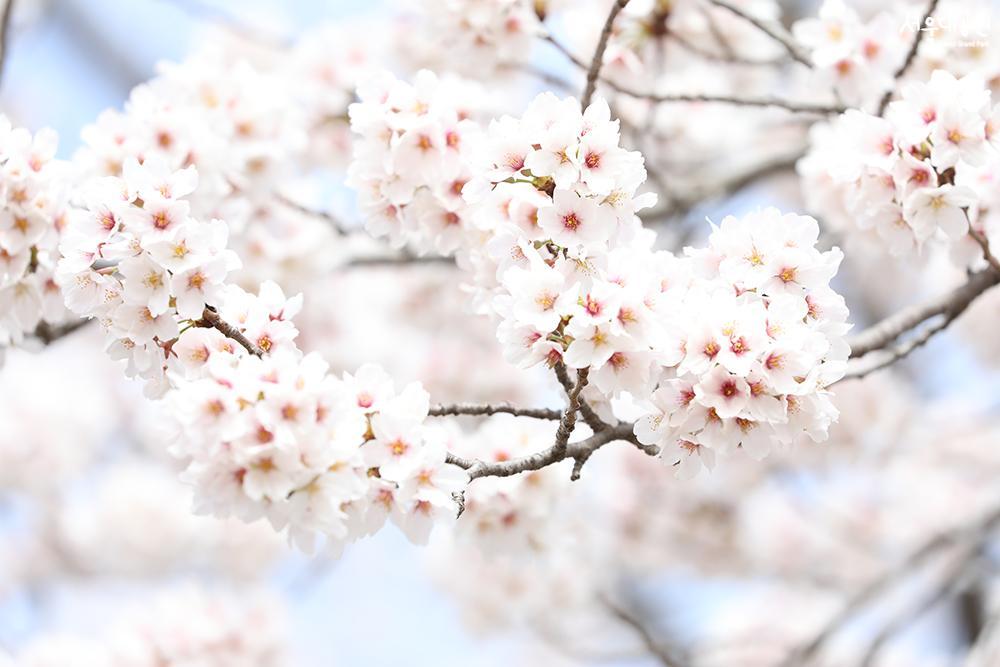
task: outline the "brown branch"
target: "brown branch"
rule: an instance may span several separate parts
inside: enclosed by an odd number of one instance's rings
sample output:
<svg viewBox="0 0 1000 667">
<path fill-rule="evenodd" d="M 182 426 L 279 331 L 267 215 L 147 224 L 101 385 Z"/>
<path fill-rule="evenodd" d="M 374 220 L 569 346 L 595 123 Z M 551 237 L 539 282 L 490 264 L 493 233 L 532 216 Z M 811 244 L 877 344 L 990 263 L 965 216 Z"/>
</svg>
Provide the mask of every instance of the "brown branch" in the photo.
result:
<svg viewBox="0 0 1000 667">
<path fill-rule="evenodd" d="M 595 432 L 608 428 L 610 426 L 600 418 L 586 400 L 582 397 L 578 397 L 578 403 L 580 412 L 588 426 Z M 574 385 L 569 376 L 568 370 L 564 362 L 560 361 L 554 365 L 553 369 L 560 384 L 568 396 L 573 392 Z"/>
<path fill-rule="evenodd" d="M 507 403 L 491 404 L 482 404 L 460 403 L 459 404 L 437 405 L 431 407 L 428 414 L 435 417 L 448 416 L 489 416 L 500 413 L 544 420 L 557 421 L 562 419 L 563 414 L 558 410 L 539 408 L 520 408 Z"/>
<path fill-rule="evenodd" d="M 515 475 L 523 472 L 536 471 L 564 460 L 571 459 L 575 461 L 586 460 L 597 450 L 611 442 L 624 441 L 632 443 L 647 453 L 655 453 L 655 448 L 644 447 L 638 442 L 633 433 L 633 424 L 620 424 L 603 430 L 582 441 L 569 443 L 562 448 L 555 444 L 545 450 L 520 458 L 496 462 L 491 462 L 474 459 L 467 459 L 448 453 L 447 462 L 467 470 L 470 481 L 482 477 L 505 477 Z"/>
<path fill-rule="evenodd" d="M 46 345 L 50 344 L 84 327 L 94 320 L 90 319 L 81 319 L 65 324 L 56 326 L 44 321 L 40 321 L 32 335 Z"/>
<path fill-rule="evenodd" d="M 206 307 L 202 314 L 202 318 L 194 322 L 194 326 L 209 328 L 213 328 L 219 331 L 227 337 L 237 342 L 249 352 L 258 357 L 262 357 L 265 351 L 252 341 L 245 336 L 239 329 L 223 320 L 215 310 L 210 307 Z"/>
<path fill-rule="evenodd" d="M 905 74 L 914 61 L 926 31 L 922 28 L 927 25 L 927 20 L 932 16 L 938 4 L 939 0 L 931 0 L 925 13 L 922 21 L 917 28 L 915 36 L 908 53 L 904 61 L 893 75 L 893 86 L 885 93 L 880 102 L 877 112 L 877 116 L 883 116 L 895 90 L 896 84 Z"/>
<path fill-rule="evenodd" d="M 988 538 L 989 533 L 1000 521 L 1000 505 L 971 522 L 934 535 L 913 551 L 900 563 L 893 567 L 851 596 L 843 607 L 807 642 L 788 654 L 780 667 L 803 667 L 829 639 L 844 627 L 868 604 L 879 598 L 940 550 L 955 543 L 980 544 Z"/>
<path fill-rule="evenodd" d="M 969 235 L 973 238 L 983 251 L 984 257 L 989 265 L 997 272 L 1000 273 L 1000 262 L 991 250 L 989 243 L 985 236 L 972 228 L 970 221 Z M 968 218 L 968 212 L 966 209 L 966 215 Z"/>
<path fill-rule="evenodd" d="M 569 438 L 575 428 L 581 399 L 580 394 L 588 381 L 589 367 L 578 369 L 576 383 L 568 393 L 568 404 L 565 411 L 561 417 L 555 440 L 556 451 L 561 453 L 565 451 Z"/>
<path fill-rule="evenodd" d="M 2 81 L 3 71 L 6 64 L 10 31 L 9 29 L 11 20 L 12 12 L 15 0 L 6 0 L 0 18 L 0 79 Z"/>
<path fill-rule="evenodd" d="M 339 268 L 387 267 L 400 266 L 417 266 L 421 265 L 428 266 L 434 265 L 449 266 L 455 266 L 455 257 L 445 256 L 418 256 L 407 253 L 403 253 L 395 255 L 364 256 L 352 258 Z"/>
<path fill-rule="evenodd" d="M 956 318 L 977 298 L 1000 281 L 1000 273 L 991 268 L 973 274 L 965 284 L 947 294 L 925 303 L 912 306 L 886 318 L 862 332 L 847 339 L 851 349 L 851 358 L 855 359 L 884 348 L 905 333 L 913 329 L 930 318 L 943 315 L 945 319 L 945 326 Z M 944 328 L 940 326 L 933 333 Z"/>
<path fill-rule="evenodd" d="M 629 0 L 614 0 L 611 8 L 599 37 L 598 43 L 590 63 L 587 73 L 585 90 L 581 99 L 581 108 L 585 109 L 589 106 L 596 87 L 597 80 L 603 63 L 603 58 L 612 30 L 614 21 L 623 8 L 628 4 Z"/>
<path fill-rule="evenodd" d="M 798 62 L 812 69 L 813 65 L 806 49 L 796 41 L 793 37 L 779 22 L 761 19 L 732 4 L 727 0 L 707 0 L 712 4 L 728 11 L 748 22 L 782 45 L 791 57 Z"/>
</svg>

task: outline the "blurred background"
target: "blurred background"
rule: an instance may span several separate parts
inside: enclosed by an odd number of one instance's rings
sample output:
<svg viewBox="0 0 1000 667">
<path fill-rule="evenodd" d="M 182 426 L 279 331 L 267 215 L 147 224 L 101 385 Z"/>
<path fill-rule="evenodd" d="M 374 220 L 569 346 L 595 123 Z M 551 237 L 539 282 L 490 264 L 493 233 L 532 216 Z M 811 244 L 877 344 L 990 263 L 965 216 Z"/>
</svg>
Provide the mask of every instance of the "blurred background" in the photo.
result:
<svg viewBox="0 0 1000 667">
<path fill-rule="evenodd" d="M 559 469 L 558 498 L 526 499 L 542 508 L 536 532 L 555 536 L 512 559 L 491 562 L 493 546 L 440 538 L 428 550 L 412 546 L 397 530 L 385 530 L 354 545 L 339 559 L 295 553 L 268 527 L 196 517 L 168 453 L 157 410 L 103 353 L 100 333 L 86 329 L 41 351 L 10 350 L 0 376 L 0 648 L 16 656 L 28 648 L 103 637 L 110 627 L 150 633 L 145 614 L 165 606 L 165 615 L 216 614 L 281 635 L 293 657 L 272 664 L 349 665 L 669 664 L 672 649 L 656 656 L 657 646 L 715 647 L 690 664 L 748 666 L 777 664 L 774 657 L 813 634 L 856 591 L 940 531 L 951 529 L 993 505 L 1000 460 L 995 298 L 960 328 L 936 338 L 899 368 L 842 386 L 840 423 L 828 444 L 809 451 L 784 452 L 760 466 L 744 458 L 705 477 L 683 483 L 635 452 L 601 453 L 572 490 Z M 155 76 L 158 61 L 181 61 L 198 48 L 241 40 L 288 44 L 325 22 L 364 26 L 353 37 L 386 25 L 387 2 L 365 1 L 19 0 L 15 6 L 0 91 L 0 106 L 16 125 L 59 132 L 59 156 L 69 160 L 83 144 L 80 132 L 107 108 L 122 109 L 134 87 Z M 531 405 L 559 406 L 558 386 L 542 373 L 517 373 L 502 363 L 488 322 L 468 323 L 453 267 L 365 268 L 335 279 L 347 297 L 325 304 L 332 282 L 303 288 L 296 273 L 283 264 L 286 291 L 307 290 L 303 337 L 342 371 L 371 360 L 385 364 L 399 380 L 422 380 L 442 400 L 503 399 Z M 954 666 L 995 621 L 996 546 L 980 541 L 973 559 L 948 554 L 845 633 L 846 656 L 877 641 L 891 646 L 873 664 L 912 667 Z M 707 173 L 770 147 L 805 147 L 808 126 L 779 127 L 769 111 L 732 124 L 714 108 L 674 106 L 661 134 L 711 158 Z M 904 267 L 861 253 L 847 259 L 840 285 L 859 325 L 955 283 L 956 275 L 928 256 Z M 709 230 L 704 221 L 772 204 L 788 210 L 804 207 L 792 162 L 731 192 L 707 194 L 657 220 L 667 246 L 698 242 Z M 306 202 L 356 220 L 357 213 L 336 169 L 310 175 L 292 189 Z M 559 19 L 558 28 L 585 54 L 607 3 L 587 3 L 583 18 Z M 580 76 L 545 44 L 532 61 L 543 73 L 569 78 L 575 95 Z M 729 85 L 771 92 L 777 81 L 742 70 L 727 74 Z M 715 82 L 716 71 L 668 60 L 678 80 Z M 546 84 L 528 76 L 504 110 L 514 111 Z M 546 438 L 499 420 L 490 438 Z M 664 154 L 667 183 L 683 182 L 686 166 Z M 814 9 L 812 2 L 784 4 L 786 24 Z M 204 596 L 217 595 L 240 600 L 228 609 Z M 880 3 L 858 2 L 861 11 L 875 12 Z M 700 113 L 705 127 L 685 128 Z M 861 664 L 834 656 L 830 665 Z M 626 118 L 646 113 L 624 105 Z M 725 141 L 731 153 L 710 151 Z"/>
</svg>

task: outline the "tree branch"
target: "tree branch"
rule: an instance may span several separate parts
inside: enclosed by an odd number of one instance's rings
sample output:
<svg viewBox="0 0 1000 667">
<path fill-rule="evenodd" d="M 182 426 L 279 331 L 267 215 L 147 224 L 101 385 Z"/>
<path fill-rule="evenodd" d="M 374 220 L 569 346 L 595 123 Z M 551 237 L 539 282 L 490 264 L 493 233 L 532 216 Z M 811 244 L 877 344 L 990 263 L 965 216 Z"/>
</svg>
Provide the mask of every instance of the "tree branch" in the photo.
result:
<svg viewBox="0 0 1000 667">
<path fill-rule="evenodd" d="M 851 349 L 851 358 L 855 359 L 884 348 L 902 335 L 930 318 L 943 315 L 945 319 L 944 326 L 935 328 L 928 336 L 941 330 L 957 317 L 977 298 L 983 293 L 1000 282 L 1000 273 L 991 268 L 973 274 L 965 284 L 951 292 L 926 303 L 912 306 L 886 318 L 862 332 L 847 339 Z"/>
<path fill-rule="evenodd" d="M 744 20 L 750 23 L 783 46 L 793 59 L 806 66 L 812 68 L 813 66 L 806 49 L 796 41 L 792 35 L 778 21 L 770 21 L 753 16 L 742 9 L 732 4 L 727 0 L 707 0 L 713 5 L 725 9 Z"/>
<path fill-rule="evenodd" d="M 206 307 L 202 314 L 202 318 L 194 323 L 195 326 L 209 328 L 214 328 L 219 331 L 227 337 L 237 342 L 249 352 L 258 357 L 262 357 L 265 351 L 260 348 L 257 344 L 250 340 L 238 329 L 234 326 L 222 320 L 218 313 L 210 307 Z"/>
<path fill-rule="evenodd" d="M 81 319 L 65 324 L 56 326 L 44 321 L 40 321 L 32 335 L 46 345 L 48 345 L 84 327 L 94 320 L 90 319 Z"/>
<path fill-rule="evenodd" d="M 915 59 L 925 32 L 923 28 L 936 9 L 939 0 L 931 0 L 925 13 L 922 22 L 917 28 L 915 36 L 910 49 L 904 61 L 896 71 L 893 76 L 893 86 L 885 93 L 880 102 L 877 112 L 877 116 L 883 116 L 895 90 L 895 85 L 905 74 Z"/>
<path fill-rule="evenodd" d="M 283 205 L 301 214 L 321 220 L 327 223 L 339 236 L 345 236 L 349 234 L 347 227 L 335 216 L 330 212 L 314 209 L 297 202 L 282 194 L 277 193 L 274 198 Z"/>
<path fill-rule="evenodd" d="M 678 663 L 667 648 L 661 645 L 652 631 L 645 622 L 625 609 L 616 604 L 606 596 L 602 596 L 602 601 L 607 610 L 616 618 L 635 632 L 650 655 L 654 657 L 658 663 L 666 667 L 680 667 Z"/>
<path fill-rule="evenodd" d="M 575 427 L 581 399 L 580 394 L 588 382 L 589 368 L 578 369 L 576 383 L 568 393 L 568 405 L 560 420 L 555 439 L 556 452 L 564 452 L 568 441 Z"/>
<path fill-rule="evenodd" d="M 567 444 L 562 448 L 554 445 L 540 452 L 519 458 L 497 462 L 491 462 L 474 459 L 467 459 L 448 453 L 447 461 L 468 471 L 470 481 L 482 477 L 505 477 L 531 471 L 539 470 L 553 464 L 569 459 L 586 461 L 595 451 L 612 442 L 619 441 L 626 441 L 634 444 L 647 453 L 655 453 L 655 448 L 643 447 L 636 439 L 633 433 L 633 424 L 620 424 L 603 430 L 582 441 Z"/>
<path fill-rule="evenodd" d="M 562 419 L 563 415 L 559 410 L 539 408 L 520 408 L 507 403 L 489 404 L 458 403 L 458 404 L 437 405 L 430 407 L 429 416 L 489 416 L 500 413 L 545 420 L 557 421 Z"/>
<path fill-rule="evenodd" d="M 840 114 L 847 109 L 842 106 L 790 101 L 772 97 L 760 97 L 748 98 L 726 95 L 700 94 L 660 94 L 637 91 L 604 77 L 599 77 L 601 81 L 617 92 L 638 99 L 644 99 L 656 104 L 669 103 L 688 103 L 695 102 L 728 104 L 738 106 L 780 108 L 791 112 L 823 115 Z M 549 34 L 543 37 L 574 64 L 585 71 L 590 68 L 574 55 L 564 46 Z"/>
<path fill-rule="evenodd" d="M 893 567 L 851 596 L 841 610 L 830 619 L 808 642 L 791 652 L 781 664 L 781 667 L 801 667 L 816 654 L 826 641 L 848 624 L 861 609 L 880 597 L 922 564 L 929 558 L 951 544 L 962 542 L 972 545 L 978 545 L 987 539 L 989 533 L 1000 521 L 1000 506 L 997 506 L 974 521 L 934 535 L 911 553 L 899 564 Z"/>
<path fill-rule="evenodd" d="M 610 426 L 600 418 L 589 404 L 584 398 L 580 397 L 578 399 L 579 408 L 585 422 L 595 432 L 608 428 Z M 568 370 L 564 362 L 558 361 L 553 368 L 558 381 L 568 396 L 573 392 L 574 385 L 569 376 Z"/>
<path fill-rule="evenodd" d="M 581 108 L 585 109 L 589 106 L 596 87 L 596 83 L 603 63 L 603 58 L 612 30 L 614 21 L 623 8 L 628 4 L 629 0 L 614 0 L 611 8 L 600 35 L 599 40 L 587 72 L 585 89 L 581 101 Z"/>
<path fill-rule="evenodd" d="M 2 80 L 3 73 L 7 58 L 7 54 L 9 49 L 10 24 L 15 0 L 5 0 L 4 6 L 0 18 L 0 80 Z"/>
</svg>

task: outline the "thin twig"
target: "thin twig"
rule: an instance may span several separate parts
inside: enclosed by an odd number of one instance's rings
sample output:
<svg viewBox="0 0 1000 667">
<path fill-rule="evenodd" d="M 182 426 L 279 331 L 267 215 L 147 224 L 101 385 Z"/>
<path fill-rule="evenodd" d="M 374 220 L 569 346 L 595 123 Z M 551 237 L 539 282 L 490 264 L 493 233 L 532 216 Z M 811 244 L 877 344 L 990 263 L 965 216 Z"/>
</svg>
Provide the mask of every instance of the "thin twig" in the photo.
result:
<svg viewBox="0 0 1000 667">
<path fill-rule="evenodd" d="M 500 413 L 523 417 L 554 421 L 562 420 L 563 414 L 559 410 L 540 408 L 520 408 L 507 403 L 487 404 L 457 403 L 459 404 L 438 405 L 432 406 L 429 411 L 429 416 L 489 416 Z"/>
<path fill-rule="evenodd" d="M 314 209 L 306 206 L 282 194 L 275 194 L 275 199 L 283 205 L 296 211 L 304 215 L 324 221 L 339 235 L 344 236 L 349 234 L 349 231 L 342 221 L 331 213 L 326 211 Z"/>
<path fill-rule="evenodd" d="M 793 36 L 778 22 L 759 18 L 732 4 L 727 0 L 707 0 L 713 5 L 725 9 L 744 20 L 750 23 L 776 41 L 781 44 L 793 59 L 811 68 L 813 65 L 805 48 L 797 42 Z"/>
<path fill-rule="evenodd" d="M 691 103 L 695 102 L 727 104 L 736 106 L 780 108 L 790 112 L 829 115 L 842 113 L 847 109 L 843 106 L 791 101 L 773 97 L 755 97 L 749 98 L 727 95 L 699 94 L 659 94 L 635 90 L 602 76 L 601 81 L 617 92 L 638 99 L 644 99 L 656 104 L 671 103 Z M 579 68 L 587 70 L 588 66 L 553 37 L 547 34 L 544 38 Z"/>
<path fill-rule="evenodd" d="M 215 310 L 210 307 L 206 307 L 202 314 L 202 318 L 195 322 L 195 326 L 210 328 L 214 328 L 219 331 L 227 337 L 237 342 L 249 352 L 258 357 L 262 357 L 265 351 L 247 337 L 238 329 L 234 326 L 223 320 Z"/>
<path fill-rule="evenodd" d="M 585 109 L 589 106 L 596 87 L 597 80 L 603 63 L 603 58 L 613 27 L 614 22 L 621 10 L 628 4 L 629 0 L 614 0 L 610 11 L 600 34 L 599 40 L 587 71 L 586 84 L 581 101 L 581 107 Z"/>
<path fill-rule="evenodd" d="M 885 93 L 880 102 L 877 113 L 878 116 L 883 116 L 895 90 L 896 84 L 905 74 L 915 59 L 924 35 L 927 30 L 922 29 L 927 25 L 927 21 L 933 14 L 938 4 L 939 0 L 931 0 L 925 13 L 922 22 L 917 28 L 915 36 L 908 53 L 904 61 L 893 75 L 893 86 Z"/>
</svg>

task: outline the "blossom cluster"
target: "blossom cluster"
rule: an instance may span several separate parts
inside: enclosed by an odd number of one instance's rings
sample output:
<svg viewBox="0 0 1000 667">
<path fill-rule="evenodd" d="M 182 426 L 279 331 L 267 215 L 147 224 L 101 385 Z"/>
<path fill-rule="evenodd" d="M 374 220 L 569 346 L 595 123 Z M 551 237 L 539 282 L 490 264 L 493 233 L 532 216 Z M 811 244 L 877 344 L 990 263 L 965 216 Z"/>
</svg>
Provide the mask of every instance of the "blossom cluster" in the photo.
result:
<svg viewBox="0 0 1000 667">
<path fill-rule="evenodd" d="M 462 190 L 467 215 L 481 234 L 468 236 L 464 253 L 479 307 L 499 319 L 498 335 L 508 359 L 521 366 L 565 364 L 586 373 L 600 400 L 628 396 L 643 402 L 655 397 L 650 419 L 636 427 L 641 440 L 658 444 L 673 461 L 741 446 L 762 457 L 774 442 L 791 442 L 804 433 L 821 440 L 835 412 L 822 388 L 839 378 L 848 350 L 842 340 L 847 312 L 842 299 L 828 287 L 842 256 L 839 251 L 817 252 L 818 226 L 815 220 L 769 209 L 741 220 L 727 219 L 711 238 L 710 247 L 681 258 L 653 250 L 655 236 L 641 226 L 635 212 L 656 202 L 652 195 L 637 194 L 646 177 L 642 155 L 620 147 L 620 128 L 601 99 L 582 110 L 576 99 L 560 99 L 550 93 L 537 96 L 521 118 L 505 116 L 490 123 Z M 375 148 L 368 115 L 351 110 L 360 136 L 356 154 L 365 155 Z M 392 82 L 393 93 L 407 105 L 384 102 L 383 106 L 409 108 L 422 87 Z M 440 229 L 423 225 L 418 232 L 433 239 Z M 433 179 L 435 173 L 423 169 L 424 178 Z"/>
<path fill-rule="evenodd" d="M 905 58 L 913 37 L 900 29 L 903 19 L 898 6 L 882 11 L 867 21 L 863 21 L 856 10 L 841 0 L 825 0 L 819 9 L 817 16 L 802 18 L 793 25 L 793 35 L 808 51 L 821 84 L 833 88 L 847 104 L 860 105 L 876 100 L 892 87 L 895 73 Z"/>
<path fill-rule="evenodd" d="M 424 51 L 436 50 L 435 57 L 428 53 L 423 54 L 424 59 L 433 62 L 437 60 L 453 71 L 481 76 L 485 72 L 491 72 L 502 66 L 523 63 L 530 57 L 533 39 L 541 32 L 539 13 L 543 14 L 551 0 L 421 0 L 419 22 L 421 30 L 421 45 Z M 440 48 L 447 43 L 446 51 Z"/>
<path fill-rule="evenodd" d="M 149 396 L 162 396 L 170 386 L 166 373 L 172 347 L 180 332 L 181 325 L 189 326 L 200 320 L 207 308 L 222 301 L 227 273 L 239 266 L 239 259 L 227 248 L 228 228 L 220 219 L 204 223 L 191 216 L 187 197 L 198 185 L 198 174 L 193 166 L 176 171 L 152 156 L 141 164 L 131 158 L 124 163 L 122 178 L 111 176 L 97 179 L 81 193 L 85 208 L 74 210 L 60 245 L 61 256 L 55 276 L 63 290 L 66 305 L 79 316 L 97 318 L 110 335 L 109 351 L 113 357 L 128 360 L 128 376 L 145 378 Z"/>
<path fill-rule="evenodd" d="M 46 667 L 71 664 L 81 667 L 153 667 L 163 665 L 211 665 L 221 667 L 279 667 L 288 663 L 290 644 L 287 612 L 276 597 L 262 590 L 239 594 L 211 590 L 188 584 L 176 590 L 155 595 L 142 607 L 119 619 L 97 639 L 67 634 L 55 634 L 39 638 L 17 654 L 17 667 Z"/>
<path fill-rule="evenodd" d="M 386 237 L 397 248 L 408 244 L 422 252 L 433 250 L 442 254 L 451 254 L 466 243 L 465 238 L 471 231 L 471 222 L 462 195 L 464 187 L 470 178 L 469 167 L 478 127 L 470 118 L 475 110 L 473 102 L 480 93 L 464 81 L 440 79 L 429 71 L 423 70 L 416 75 L 412 86 L 385 73 L 358 87 L 359 102 L 349 106 L 352 130 L 363 138 L 354 142 L 354 158 L 349 169 L 348 184 L 356 189 L 368 231 L 376 237 Z"/>
<path fill-rule="evenodd" d="M 157 76 L 133 89 L 123 110 L 108 109 L 82 131 L 83 147 L 73 159 L 85 180 L 104 176 L 125 177 L 124 169 L 131 161 L 160 163 L 171 172 L 194 166 L 199 176 L 198 188 L 187 196 L 192 216 L 201 219 L 224 218 L 230 227 L 230 247 L 239 254 L 244 266 L 233 278 L 250 290 L 263 279 L 281 280 L 287 286 L 289 279 L 314 274 L 321 259 L 311 252 L 318 244 L 329 242 L 333 233 L 327 220 L 304 215 L 287 204 L 289 181 L 302 173 L 307 160 L 307 132 L 316 139 L 311 145 L 332 157 L 344 154 L 336 149 L 338 137 L 342 137 L 352 80 L 340 81 L 329 64 L 324 68 L 317 64 L 326 53 L 317 51 L 316 40 L 330 33 L 309 33 L 286 54 L 260 54 L 221 38 L 179 63 L 163 63 Z"/>
<path fill-rule="evenodd" d="M 492 309 L 502 320 L 497 333 L 509 359 L 525 367 L 544 361 L 593 370 L 592 381 L 609 395 L 626 390 L 641 394 L 649 380 L 649 347 L 658 332 L 652 322 L 646 296 L 654 284 L 648 235 L 641 234 L 635 212 L 655 202 L 655 196 L 635 194 L 646 175 L 641 154 L 620 148 L 618 121 L 612 121 L 607 103 L 599 100 L 582 112 L 578 101 L 544 94 L 535 99 L 521 118 L 503 117 L 489 125 L 483 169 L 466 188 L 467 198 L 477 202 L 477 222 L 494 230 L 486 248 L 471 257 L 481 290 L 492 288 Z"/>
<path fill-rule="evenodd" d="M 697 472 L 701 464 L 711 466 L 716 452 L 727 453 L 738 446 L 757 459 L 766 456 L 776 442 L 790 444 L 806 437 L 815 441 L 824 440 L 837 412 L 825 387 L 842 377 L 850 350 L 843 337 L 849 328 L 845 300 L 828 286 L 844 255 L 837 249 L 821 253 L 815 247 L 820 229 L 814 219 L 793 214 L 782 215 L 773 207 L 738 218 L 730 216 L 714 229 L 706 249 L 688 250 L 688 284 L 673 316 L 682 322 L 681 360 L 668 368 L 652 398 L 653 410 L 635 425 L 640 442 L 661 445 L 666 455 L 680 464 L 679 475 Z"/>
<path fill-rule="evenodd" d="M 815 127 L 812 134 L 812 150 L 799 164 L 809 206 L 839 227 L 860 230 L 897 256 L 912 253 L 934 239 L 956 243 L 966 238 L 977 212 L 994 196 L 992 186 L 1000 160 L 1000 106 L 991 105 L 991 93 L 978 76 L 955 77 L 943 70 L 935 71 L 928 82 L 914 82 L 903 86 L 901 99 L 890 104 L 885 119 L 851 109 L 830 124 Z"/>
<path fill-rule="evenodd" d="M 67 220 L 69 163 L 55 159 L 58 138 L 52 130 L 41 130 L 33 135 L 25 128 L 13 128 L 7 118 L 0 116 L 0 346 L 18 343 L 41 323 L 58 324 L 66 320 L 68 315 L 53 276 L 58 254 L 59 239 Z"/>
<path fill-rule="evenodd" d="M 279 348 L 261 357 L 217 352 L 215 331 L 202 331 L 203 338 L 188 346 L 188 356 L 198 367 L 198 377 L 187 381 L 167 399 L 178 430 L 173 453 L 190 462 L 184 478 L 194 486 L 198 511 L 250 521 L 265 517 L 302 549 L 313 550 L 317 535 L 325 535 L 330 551 L 339 552 L 346 544 L 379 530 L 390 517 L 415 542 L 425 542 L 435 521 L 455 516 L 456 506 L 451 494 L 461 491 L 468 479 L 464 471 L 446 462 L 446 442 L 424 423 L 429 407 L 429 397 L 419 384 L 410 384 L 397 393 L 391 380 L 378 366 L 364 366 L 355 374 L 338 378 L 327 373 L 327 365 L 319 357 Z"/>
</svg>

